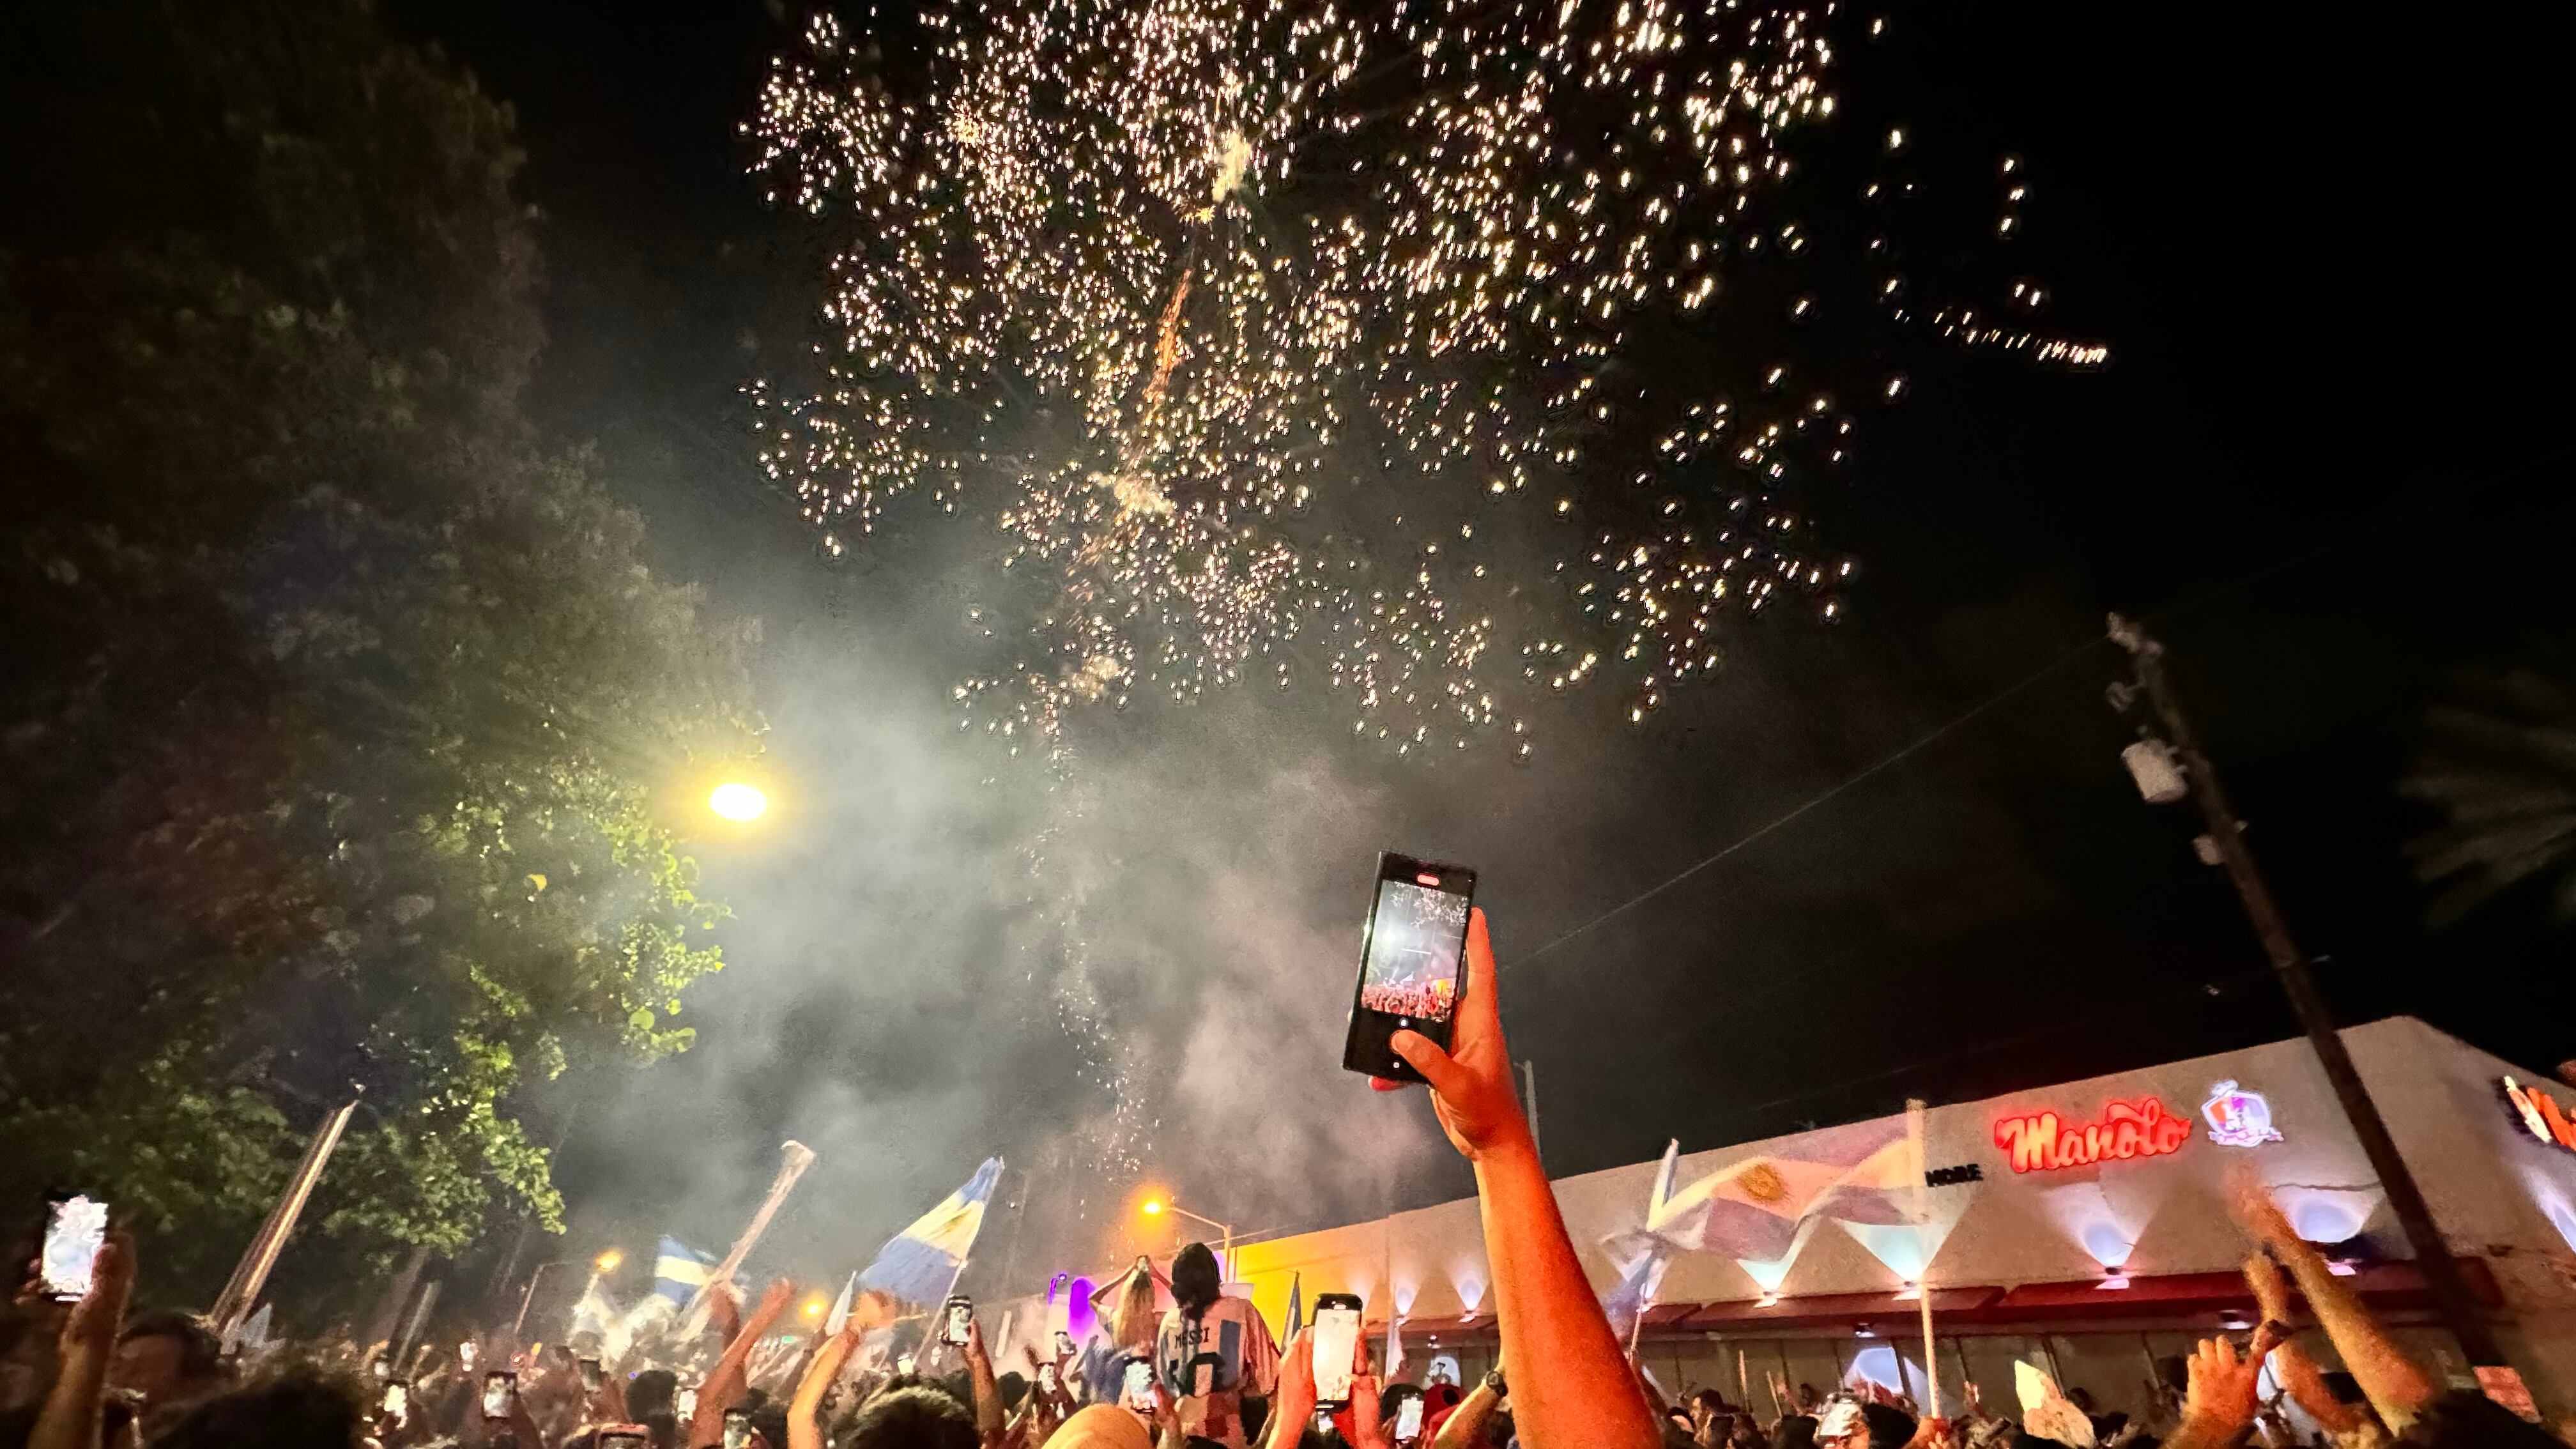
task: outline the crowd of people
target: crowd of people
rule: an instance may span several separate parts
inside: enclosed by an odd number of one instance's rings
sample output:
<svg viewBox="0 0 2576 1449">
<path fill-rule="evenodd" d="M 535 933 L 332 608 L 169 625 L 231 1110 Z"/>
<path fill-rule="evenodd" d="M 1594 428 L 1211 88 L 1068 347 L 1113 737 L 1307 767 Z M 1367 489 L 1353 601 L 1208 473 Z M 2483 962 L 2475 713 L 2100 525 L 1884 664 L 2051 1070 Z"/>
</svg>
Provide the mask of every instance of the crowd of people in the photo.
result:
<svg viewBox="0 0 2576 1449">
<path fill-rule="evenodd" d="M 1828 1394 L 1774 1382 L 1768 1414 L 1704 1387 L 1672 1399 L 1619 1340 L 1578 1260 L 1514 1092 L 1482 913 L 1470 925 L 1468 987 L 1450 1051 L 1407 1031 L 1393 1045 L 1427 1079 L 1441 1126 L 1475 1171 L 1503 1365 L 1473 1385 L 1384 1383 L 1364 1341 L 1354 1349 L 1347 1399 L 1319 1405 L 1314 1331 L 1278 1345 L 1248 1301 L 1223 1295 L 1216 1260 L 1203 1244 L 1184 1249 L 1171 1266 L 1172 1307 L 1158 1311 L 1154 1279 L 1140 1270 L 1121 1286 L 1107 1337 L 1079 1347 L 1063 1338 L 997 1366 L 971 1316 L 957 1335 L 879 1295 L 860 1296 L 832 1331 L 779 1334 L 796 1292 L 782 1281 L 747 1306 L 715 1291 L 708 1334 L 631 1343 L 610 1363 L 573 1344 L 524 1349 L 501 1336 L 416 1352 L 403 1364 L 345 1337 L 243 1353 L 185 1312 L 134 1310 L 135 1245 L 117 1232 L 98 1250 L 88 1292 L 66 1303 L 25 1288 L 0 1321 L 0 1449 L 196 1449 L 214 1445 L 315 1449 L 1270 1449 L 1972 1449 L 2064 1445 L 2071 1449 L 2291 1449 L 2300 1442 L 2257 1385 L 2263 1366 L 2339 1449 L 2381 1445 L 2500 1449 L 2565 1443 L 2473 1392 L 2447 1389 L 2409 1358 L 2261 1193 L 2241 1193 L 2236 1210 L 2256 1245 L 2245 1271 L 2264 1320 L 2248 1341 L 2203 1340 L 2150 1416 L 2092 1413 L 2080 1390 L 2025 1395 L 2014 1418 L 1976 1399 L 1941 1417 L 1882 1387 Z M 2328 1374 L 2291 1327 L 2293 1284 L 2345 1369 Z"/>
</svg>

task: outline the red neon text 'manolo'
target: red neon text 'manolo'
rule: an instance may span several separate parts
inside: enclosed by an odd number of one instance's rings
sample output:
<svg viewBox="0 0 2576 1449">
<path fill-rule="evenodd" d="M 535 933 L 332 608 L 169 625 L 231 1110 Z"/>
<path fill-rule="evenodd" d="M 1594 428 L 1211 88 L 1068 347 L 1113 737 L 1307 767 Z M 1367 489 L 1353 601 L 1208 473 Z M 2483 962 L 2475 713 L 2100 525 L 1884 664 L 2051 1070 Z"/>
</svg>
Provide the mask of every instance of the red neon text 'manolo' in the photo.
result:
<svg viewBox="0 0 2576 1449">
<path fill-rule="evenodd" d="M 2159 1100 L 2149 1096 L 2134 1103 L 2114 1102 L 2107 1105 L 2102 1122 L 2067 1125 L 2053 1111 L 1998 1119 L 1994 1131 L 1996 1144 L 2007 1151 L 2015 1172 L 2064 1169 L 2103 1162 L 2169 1154 L 2177 1150 L 2193 1133 L 2193 1119 L 2168 1113 Z"/>
</svg>

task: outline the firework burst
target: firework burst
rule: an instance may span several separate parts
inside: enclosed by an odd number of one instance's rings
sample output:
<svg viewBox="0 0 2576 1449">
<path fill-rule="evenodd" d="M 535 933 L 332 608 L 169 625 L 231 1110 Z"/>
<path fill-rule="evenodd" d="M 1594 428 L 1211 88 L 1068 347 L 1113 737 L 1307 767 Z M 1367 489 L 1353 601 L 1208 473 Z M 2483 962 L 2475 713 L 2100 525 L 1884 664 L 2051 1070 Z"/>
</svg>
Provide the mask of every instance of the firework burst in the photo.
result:
<svg viewBox="0 0 2576 1449">
<path fill-rule="evenodd" d="M 1057 749 L 1072 711 L 1307 675 L 1350 699 L 1355 730 L 1406 751 L 1498 734 L 1526 753 L 1528 703 L 1610 675 L 1624 681 L 1633 720 L 1718 662 L 1723 618 L 1786 603 L 1831 618 L 1850 564 L 1811 543 L 1799 493 L 1850 456 L 1857 407 L 1901 397 L 1907 381 L 1866 344 L 1810 366 L 1816 338 L 1912 321 L 1897 248 L 1874 236 L 1875 296 L 1821 297 L 1799 284 L 1814 238 L 1787 210 L 1801 134 L 1832 129 L 1835 7 L 1510 0 L 1355 9 L 1289 0 L 990 0 L 854 31 L 825 15 L 773 70 L 749 132 L 779 199 L 842 224 L 821 307 L 832 338 L 804 387 L 757 386 L 765 462 L 838 552 L 906 500 L 997 524 L 1010 568 L 1036 576 L 1035 608 L 984 616 L 1007 657 L 957 692 L 987 729 Z M 2062 367 L 2098 364 L 2099 348 L 2038 333 L 2007 303 L 1925 313 L 1925 333 Z"/>
</svg>

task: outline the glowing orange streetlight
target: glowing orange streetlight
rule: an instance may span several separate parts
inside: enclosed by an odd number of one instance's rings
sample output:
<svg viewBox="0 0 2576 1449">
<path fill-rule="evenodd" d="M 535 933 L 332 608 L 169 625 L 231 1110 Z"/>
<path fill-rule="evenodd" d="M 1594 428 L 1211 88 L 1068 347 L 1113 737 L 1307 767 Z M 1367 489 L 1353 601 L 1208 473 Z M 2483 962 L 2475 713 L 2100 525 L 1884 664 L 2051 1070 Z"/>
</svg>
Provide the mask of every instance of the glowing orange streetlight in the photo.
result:
<svg viewBox="0 0 2576 1449">
<path fill-rule="evenodd" d="M 1218 1229 L 1222 1238 L 1220 1254 L 1225 1274 L 1230 1280 L 1234 1273 L 1232 1250 L 1233 1230 L 1231 1226 L 1188 1210 L 1171 1201 L 1167 1195 L 1150 1191 L 1140 1204 L 1140 1212 L 1147 1217 L 1158 1217 L 1168 1212 Z"/>
<path fill-rule="evenodd" d="M 809 1320 L 820 1321 L 828 1311 L 829 1301 L 820 1293 L 809 1295 L 802 1306 L 803 1316 Z"/>
</svg>

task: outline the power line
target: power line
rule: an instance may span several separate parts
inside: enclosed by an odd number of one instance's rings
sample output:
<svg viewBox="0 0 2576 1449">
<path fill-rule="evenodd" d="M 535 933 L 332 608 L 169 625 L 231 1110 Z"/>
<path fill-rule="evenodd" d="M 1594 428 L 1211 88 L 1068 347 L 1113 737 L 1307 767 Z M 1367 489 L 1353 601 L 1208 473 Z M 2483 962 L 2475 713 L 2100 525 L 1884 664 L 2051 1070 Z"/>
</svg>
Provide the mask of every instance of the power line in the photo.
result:
<svg viewBox="0 0 2576 1449">
<path fill-rule="evenodd" d="M 1534 961 L 1774 833 L 1969 724 L 2106 641 L 2098 636 L 2064 652 L 2037 670 L 1987 698 L 1952 719 L 1678 873 L 1551 940 L 1510 964 Z M 2362 540 L 2439 509 L 2467 502 L 2490 489 L 2437 498 L 2384 516 L 2347 533 L 2214 586 L 2145 617 L 2162 621 L 2205 605 L 2254 584 L 2307 565 Z M 1498 962 L 1498 974 L 1511 968 Z"/>
</svg>

